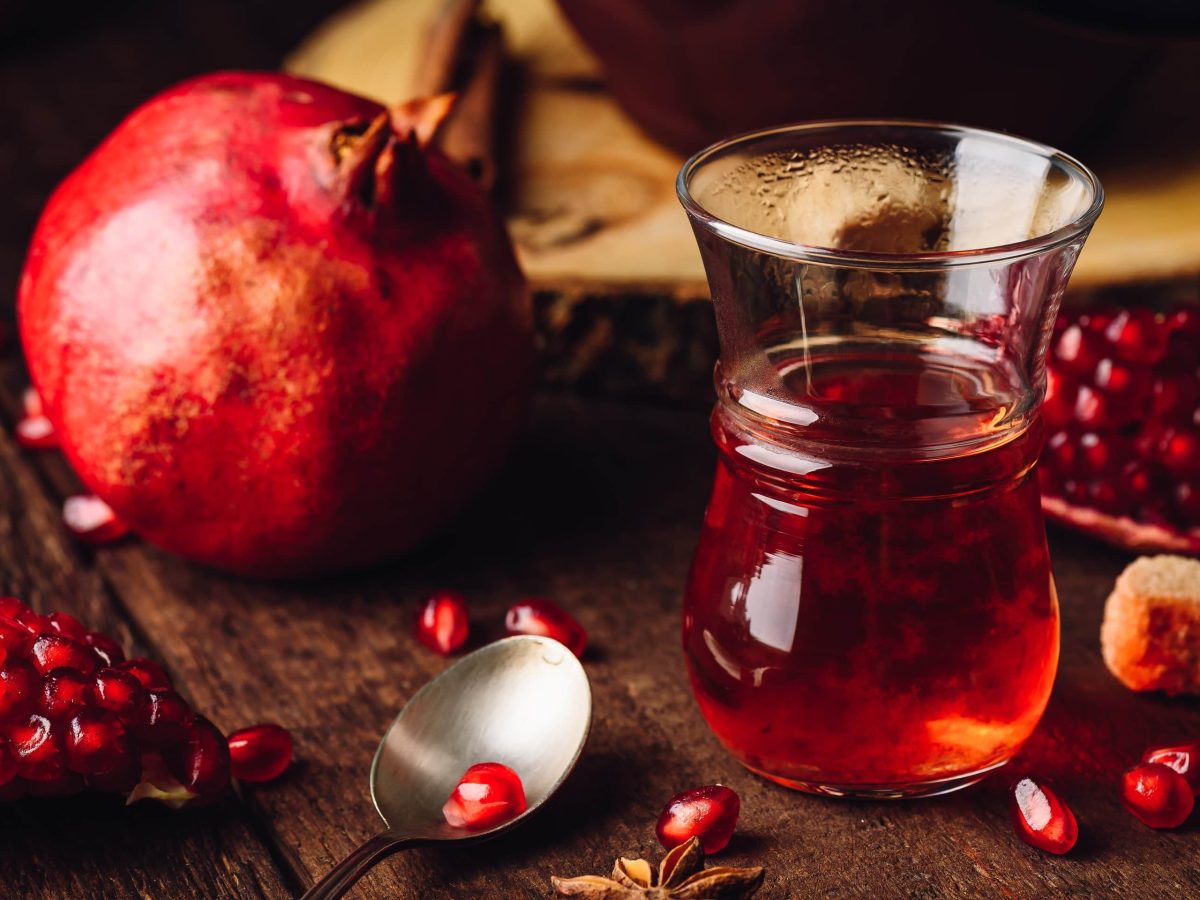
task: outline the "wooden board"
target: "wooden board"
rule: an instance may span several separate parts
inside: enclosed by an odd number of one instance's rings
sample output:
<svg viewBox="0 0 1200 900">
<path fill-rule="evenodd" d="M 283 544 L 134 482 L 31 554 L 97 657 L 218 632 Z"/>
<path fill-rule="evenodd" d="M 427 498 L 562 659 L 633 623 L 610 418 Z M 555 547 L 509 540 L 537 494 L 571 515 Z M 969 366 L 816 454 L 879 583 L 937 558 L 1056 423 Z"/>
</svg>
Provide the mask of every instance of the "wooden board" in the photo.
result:
<svg viewBox="0 0 1200 900">
<path fill-rule="evenodd" d="M 680 297 L 705 296 L 703 274 L 692 236 L 674 195 L 674 180 L 683 159 L 648 140 L 604 90 L 598 65 L 568 26 L 552 0 L 485 0 L 486 14 L 503 24 L 511 53 L 524 75 L 515 121 L 509 217 L 524 268 L 537 287 L 598 292 L 654 287 Z M 1089 153 L 1108 191 L 1108 205 L 1079 262 L 1072 284 L 1074 290 L 1184 278 L 1200 274 L 1200 129 L 1195 128 L 1193 101 L 1200 100 L 1200 68 L 1194 46 L 1180 48 L 1131 102 L 1125 121 L 1114 125 L 1113 147 Z M 286 65 L 295 72 L 338 84 L 388 103 L 408 96 L 424 33 L 443 0 L 365 0 L 324 25 L 289 57 Z"/>
<path fill-rule="evenodd" d="M 413 850 L 386 862 L 363 882 L 354 897 L 508 900 L 549 895 L 548 875 L 605 871 L 615 855 L 656 855 L 652 825 L 662 802 L 675 791 L 705 781 L 724 780 L 743 795 L 742 830 L 722 860 L 769 867 L 763 900 L 820 896 L 1022 897 L 1067 895 L 1166 898 L 1200 895 L 1200 830 L 1153 833 L 1125 815 L 1112 788 L 1118 773 L 1148 742 L 1200 735 L 1200 709 L 1194 701 L 1133 696 L 1106 674 L 1096 646 L 1102 600 L 1126 557 L 1072 534 L 1052 533 L 1053 562 L 1063 605 L 1063 652 L 1058 683 L 1046 718 L 1021 762 L 1059 780 L 1079 815 L 1084 837 L 1072 857 L 1051 859 L 1019 843 L 1010 832 L 999 779 L 964 795 L 910 804 L 842 803 L 792 794 L 741 771 L 709 735 L 687 693 L 678 646 L 679 600 L 714 461 L 703 412 L 674 412 L 560 397 L 539 401 L 523 446 L 489 493 L 442 538 L 401 563 L 361 576 L 300 585 L 259 584 L 204 571 L 134 541 L 91 553 L 70 542 L 58 521 L 58 503 L 77 486 L 58 455 L 18 451 L 9 437 L 26 377 L 12 343 L 0 351 L 0 589 L 28 597 L 42 609 L 60 608 L 117 633 L 127 648 L 162 658 L 182 691 L 225 728 L 275 718 L 296 733 L 298 762 L 282 781 L 232 795 L 217 807 L 179 813 L 81 798 L 0 805 L 0 894 L 7 899 L 293 897 L 378 825 L 365 786 L 374 744 L 397 708 L 446 663 L 423 650 L 408 632 L 415 605 L 433 587 L 459 587 L 471 600 L 479 640 L 498 635 L 505 605 L 526 593 L 548 593 L 580 617 L 594 645 L 585 662 L 595 690 L 596 727 L 579 769 L 552 806 L 520 832 L 478 850 Z M 223 0 L 182 0 L 177 4 L 143 4 L 76 32 L 54 30 L 23 52 L 0 56 L 0 109 L 9 125 L 5 155 L 23 165 L 0 167 L 0 189 L 10 202 L 0 220 L 0 282 L 15 284 L 33 220 L 53 185 L 136 103 L 173 80 L 214 67 L 270 67 L 304 24 L 329 10 L 302 0 L 283 21 L 274 7 Z"/>
</svg>

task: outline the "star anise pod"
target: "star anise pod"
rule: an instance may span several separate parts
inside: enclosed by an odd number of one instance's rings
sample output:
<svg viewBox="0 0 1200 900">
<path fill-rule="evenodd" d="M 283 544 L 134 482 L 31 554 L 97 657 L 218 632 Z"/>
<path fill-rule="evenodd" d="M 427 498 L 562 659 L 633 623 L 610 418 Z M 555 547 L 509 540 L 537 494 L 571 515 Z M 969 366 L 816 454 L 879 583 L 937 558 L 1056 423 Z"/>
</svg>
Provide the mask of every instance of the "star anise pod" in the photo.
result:
<svg viewBox="0 0 1200 900">
<path fill-rule="evenodd" d="M 567 879 L 551 877 L 558 897 L 577 897 L 587 900 L 735 900 L 751 897 L 763 883 L 765 871 L 762 867 L 743 868 L 719 867 L 704 869 L 704 854 L 698 839 L 693 837 L 689 841 L 674 848 L 663 859 L 656 874 L 647 860 L 617 858 L 611 877 L 583 876 Z"/>
</svg>

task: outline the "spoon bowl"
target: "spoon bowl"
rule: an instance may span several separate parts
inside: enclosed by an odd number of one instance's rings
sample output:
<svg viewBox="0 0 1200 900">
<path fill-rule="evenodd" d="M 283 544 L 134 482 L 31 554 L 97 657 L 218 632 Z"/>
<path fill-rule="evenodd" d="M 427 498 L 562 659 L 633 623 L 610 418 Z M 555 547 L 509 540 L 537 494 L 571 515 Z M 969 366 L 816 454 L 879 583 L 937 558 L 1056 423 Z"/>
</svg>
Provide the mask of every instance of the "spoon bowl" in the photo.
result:
<svg viewBox="0 0 1200 900">
<path fill-rule="evenodd" d="M 379 746 L 371 770 L 371 796 L 388 829 L 360 847 L 303 896 L 303 900 L 324 900 L 342 895 L 369 867 L 399 848 L 445 841 L 478 841 L 496 836 L 522 823 L 548 800 L 571 772 L 584 747 L 591 721 L 591 690 L 583 666 L 563 644 L 540 636 L 516 636 L 492 643 L 466 656 L 418 691 L 391 724 Z M 451 827 L 441 809 L 466 769 L 479 762 L 501 762 L 516 771 L 525 789 L 527 808 L 521 815 L 492 827 L 476 830 Z"/>
</svg>

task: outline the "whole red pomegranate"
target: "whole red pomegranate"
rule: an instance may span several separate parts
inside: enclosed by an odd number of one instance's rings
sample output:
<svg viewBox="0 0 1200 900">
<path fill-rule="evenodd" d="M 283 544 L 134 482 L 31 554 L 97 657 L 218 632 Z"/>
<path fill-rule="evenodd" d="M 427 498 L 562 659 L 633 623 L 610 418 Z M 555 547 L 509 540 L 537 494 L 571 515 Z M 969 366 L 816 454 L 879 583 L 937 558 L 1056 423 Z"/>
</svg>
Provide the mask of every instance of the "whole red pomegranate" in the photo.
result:
<svg viewBox="0 0 1200 900">
<path fill-rule="evenodd" d="M 427 142 L 450 104 L 444 97 L 390 109 L 322 84 L 279 74 L 230 72 L 201 77 L 169 89 L 133 112 L 53 194 L 36 229 L 19 290 L 21 332 L 31 374 L 63 448 L 83 481 L 135 531 L 164 548 L 213 565 L 256 575 L 300 575 L 364 565 L 393 556 L 441 527 L 494 470 L 518 427 L 531 382 L 532 338 L 527 294 L 503 226 L 479 187 Z"/>
</svg>

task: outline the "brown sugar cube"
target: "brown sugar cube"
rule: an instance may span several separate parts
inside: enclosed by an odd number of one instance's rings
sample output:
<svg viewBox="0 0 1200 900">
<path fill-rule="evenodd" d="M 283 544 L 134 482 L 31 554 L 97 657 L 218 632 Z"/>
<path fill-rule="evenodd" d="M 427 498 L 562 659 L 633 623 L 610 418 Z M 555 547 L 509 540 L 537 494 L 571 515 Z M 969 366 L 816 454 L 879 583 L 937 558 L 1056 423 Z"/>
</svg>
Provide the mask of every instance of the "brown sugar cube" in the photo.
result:
<svg viewBox="0 0 1200 900">
<path fill-rule="evenodd" d="M 1101 632 L 1102 652 L 1108 668 L 1123 684 L 1135 691 L 1162 690 L 1169 694 L 1200 693 L 1200 561 L 1177 556 L 1161 555 L 1139 558 L 1128 566 L 1118 578 L 1107 601 Z"/>
</svg>

